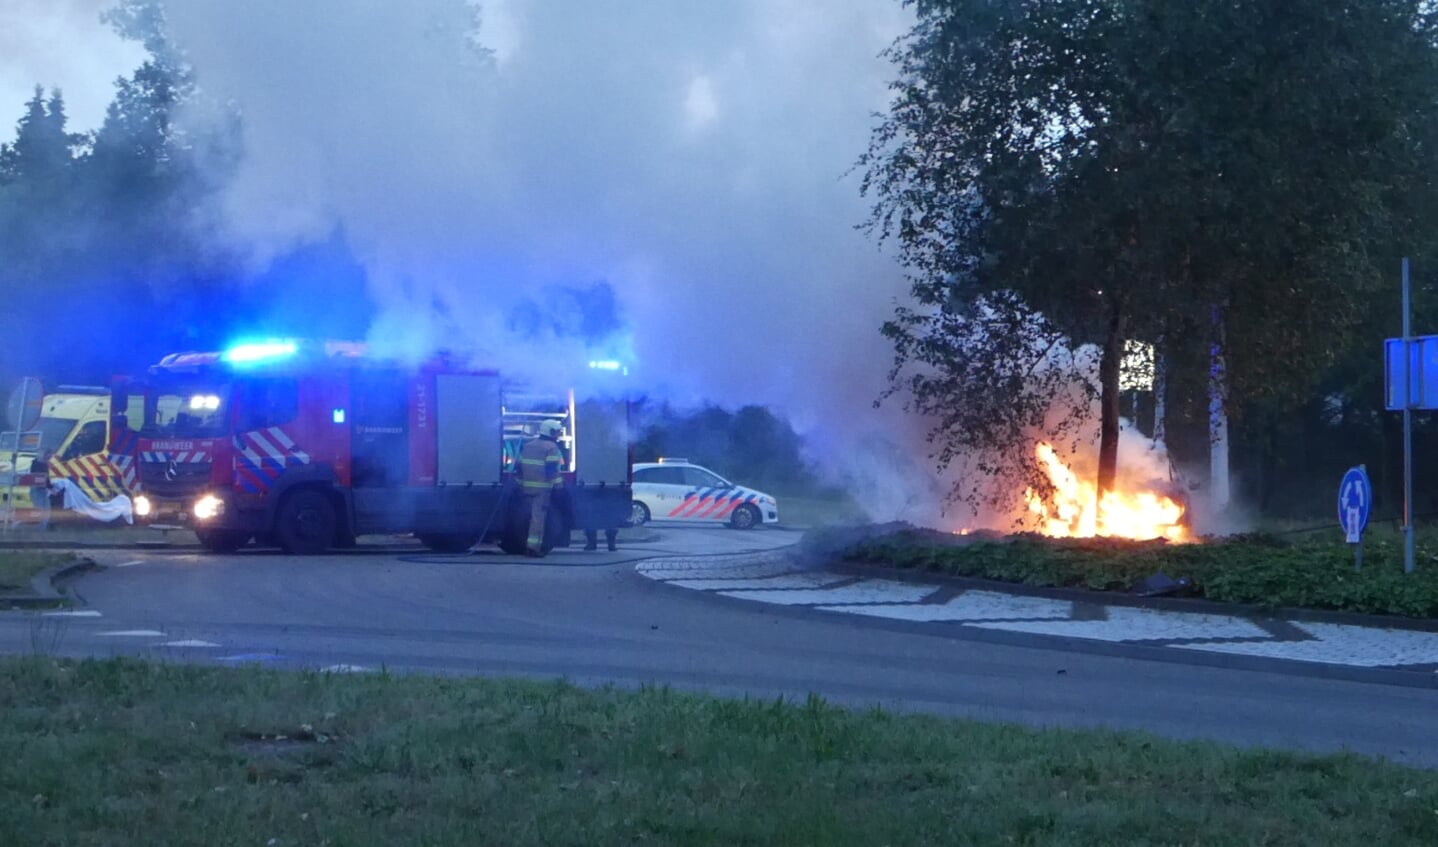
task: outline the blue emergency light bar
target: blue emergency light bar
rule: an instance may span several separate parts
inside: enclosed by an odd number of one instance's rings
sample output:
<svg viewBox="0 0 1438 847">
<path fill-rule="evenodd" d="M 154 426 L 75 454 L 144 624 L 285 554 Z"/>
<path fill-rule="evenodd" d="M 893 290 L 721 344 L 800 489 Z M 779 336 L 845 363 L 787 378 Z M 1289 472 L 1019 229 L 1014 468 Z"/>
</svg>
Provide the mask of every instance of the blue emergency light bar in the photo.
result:
<svg viewBox="0 0 1438 847">
<path fill-rule="evenodd" d="M 224 361 L 237 364 L 254 362 L 294 355 L 297 351 L 297 345 L 292 341 L 265 341 L 267 342 L 239 344 L 227 349 L 222 355 Z"/>
</svg>

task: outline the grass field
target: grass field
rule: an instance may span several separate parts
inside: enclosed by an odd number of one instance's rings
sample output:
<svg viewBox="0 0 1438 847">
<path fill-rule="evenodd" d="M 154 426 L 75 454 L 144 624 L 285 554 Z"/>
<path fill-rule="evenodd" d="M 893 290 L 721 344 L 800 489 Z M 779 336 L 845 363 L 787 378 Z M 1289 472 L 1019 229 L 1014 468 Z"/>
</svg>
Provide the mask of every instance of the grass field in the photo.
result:
<svg viewBox="0 0 1438 847">
<path fill-rule="evenodd" d="M 1350 756 L 1316 757 L 1167 742 L 1135 734 L 1033 730 L 922 717 L 839 710 L 819 701 L 784 703 L 713 699 L 661 690 L 595 691 L 554 683 L 208 669 L 120 660 L 69 662 L 38 657 L 0 659 L 0 845 L 629 845 L 633 844 L 872 845 L 931 844 L 1008 845 L 1430 845 L 1438 843 L 1438 775 Z"/>
<path fill-rule="evenodd" d="M 0 550 L 0 595 L 8 593 L 24 593 L 30 590 L 32 578 L 44 569 L 65 564 L 75 560 L 74 554 L 34 551 Z"/>
</svg>

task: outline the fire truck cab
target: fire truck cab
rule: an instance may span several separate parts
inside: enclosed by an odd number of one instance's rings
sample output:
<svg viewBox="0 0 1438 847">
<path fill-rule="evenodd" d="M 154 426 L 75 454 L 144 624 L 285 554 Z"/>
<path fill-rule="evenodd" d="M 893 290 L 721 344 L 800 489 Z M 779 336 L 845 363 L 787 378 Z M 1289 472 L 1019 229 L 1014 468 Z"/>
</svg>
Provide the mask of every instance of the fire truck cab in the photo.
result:
<svg viewBox="0 0 1438 847">
<path fill-rule="evenodd" d="M 415 367 L 373 357 L 357 343 L 284 341 L 241 345 L 219 352 L 173 354 L 151 368 L 143 379 L 116 383 L 114 408 L 143 410 L 123 423 L 133 434 L 139 492 L 134 501 L 136 518 L 154 525 L 191 527 L 209 551 L 232 552 L 255 538 L 301 555 L 352 545 L 358 535 L 412 533 L 433 550 L 459 553 L 482 541 L 497 541 L 508 553 L 524 551 L 528 510 L 505 468 L 505 407 L 499 373 L 470 368 L 441 355 Z M 572 527 L 628 514 L 628 476 L 589 486 L 570 462 L 570 507 L 555 516 L 545 544 L 565 547 Z M 131 396 L 143 396 L 143 404 L 130 404 Z M 569 438 L 576 434 L 571 411 Z"/>
</svg>

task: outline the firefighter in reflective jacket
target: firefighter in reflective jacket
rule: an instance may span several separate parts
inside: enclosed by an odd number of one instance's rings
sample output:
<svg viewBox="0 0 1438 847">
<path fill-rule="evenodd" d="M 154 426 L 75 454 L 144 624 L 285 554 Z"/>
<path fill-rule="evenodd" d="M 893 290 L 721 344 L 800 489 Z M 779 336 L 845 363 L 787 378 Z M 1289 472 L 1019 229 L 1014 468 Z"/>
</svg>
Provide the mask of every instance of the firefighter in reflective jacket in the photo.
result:
<svg viewBox="0 0 1438 847">
<path fill-rule="evenodd" d="M 526 551 L 526 555 L 538 557 L 546 554 L 543 544 L 546 517 L 549 510 L 554 489 L 562 484 L 563 455 L 557 439 L 562 426 L 558 421 L 546 420 L 540 424 L 538 437 L 525 443 L 520 452 L 518 468 L 522 491 L 528 501 L 530 514 Z"/>
</svg>

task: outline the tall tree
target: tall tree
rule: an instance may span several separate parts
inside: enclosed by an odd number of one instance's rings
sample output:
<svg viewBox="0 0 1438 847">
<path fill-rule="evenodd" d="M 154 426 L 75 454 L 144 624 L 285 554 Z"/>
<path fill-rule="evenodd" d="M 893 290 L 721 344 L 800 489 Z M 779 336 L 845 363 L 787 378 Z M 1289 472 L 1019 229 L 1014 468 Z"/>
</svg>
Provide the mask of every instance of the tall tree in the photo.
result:
<svg viewBox="0 0 1438 847">
<path fill-rule="evenodd" d="M 862 160 L 865 190 L 878 198 L 870 224 L 880 238 L 894 238 L 912 275 L 915 306 L 903 306 L 884 329 L 896 344 L 895 390 L 908 392 L 915 409 L 936 414 L 933 437 L 941 463 L 963 454 L 991 473 L 1037 477 L 1028 447 L 1035 430 L 1072 428 L 1100 401 L 1099 490 L 1113 484 L 1117 456 L 1119 361 L 1127 339 L 1163 340 L 1177 359 L 1194 366 L 1220 329 L 1227 338 L 1232 389 L 1240 396 L 1298 395 L 1313 383 L 1328 353 L 1314 338 L 1343 338 L 1357 322 L 1357 305 L 1379 278 L 1379 263 L 1366 246 L 1392 243 L 1431 188 L 1438 62 L 1432 13 L 1421 0 L 1242 0 L 1225 4 L 1151 0 L 915 0 L 918 23 L 890 52 L 899 70 L 892 104 Z M 1075 392 L 1057 378 L 1034 381 L 1027 374 L 1054 371 L 1053 337 L 1098 344 L 1097 384 L 1081 379 Z M 978 491 L 966 481 L 960 497 Z"/>
<path fill-rule="evenodd" d="M 52 281 L 47 272 L 75 253 L 73 192 L 76 178 L 76 149 L 81 139 L 67 131 L 63 99 L 59 91 L 52 91 L 47 102 L 42 88 L 37 86 L 17 124 L 14 142 L 0 146 L 0 254 L 6 257 L 0 272 L 0 289 L 6 292 L 5 308 L 19 331 L 12 330 L 12 337 L 21 340 L 21 348 L 10 352 L 6 358 L 23 360 L 52 343 L 45 338 L 29 338 L 28 328 L 42 325 L 38 315 Z"/>
<path fill-rule="evenodd" d="M 119 370 L 142 367 L 148 360 L 180 345 L 215 343 L 215 315 L 235 303 L 226 293 L 237 266 L 215 238 L 218 192 L 232 172 L 238 155 L 238 117 L 223 110 L 205 109 L 183 54 L 167 39 L 161 6 L 153 0 L 124 0 L 105 16 L 122 36 L 143 42 L 148 56 L 132 73 L 119 79 L 102 127 L 86 137 L 68 133 L 62 95 L 37 89 L 20 120 L 14 141 L 0 147 L 0 284 L 15 342 L 0 353 L 0 377 L 29 373 L 53 374 L 67 381 L 102 380 Z M 83 333 L 58 334 L 56 326 L 83 328 Z M 218 120 L 193 120 L 202 111 Z M 188 117 L 183 127 L 178 118 L 183 109 Z"/>
</svg>

